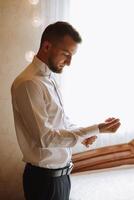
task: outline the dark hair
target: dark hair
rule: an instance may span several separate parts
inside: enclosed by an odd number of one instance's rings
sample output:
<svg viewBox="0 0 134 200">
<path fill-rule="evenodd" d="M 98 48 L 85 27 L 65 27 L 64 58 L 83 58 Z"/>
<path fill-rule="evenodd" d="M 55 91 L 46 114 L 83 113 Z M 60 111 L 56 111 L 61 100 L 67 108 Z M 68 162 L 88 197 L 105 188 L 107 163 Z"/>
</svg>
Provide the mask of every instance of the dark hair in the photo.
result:
<svg viewBox="0 0 134 200">
<path fill-rule="evenodd" d="M 62 21 L 57 21 L 59 22 L 56 22 L 47 26 L 42 35 L 41 40 L 40 47 L 41 47 L 44 41 L 48 41 L 53 42 L 59 41 L 61 39 L 66 35 L 69 35 L 75 42 L 80 43 L 81 43 L 82 40 L 80 35 L 79 34 L 75 29 L 73 26 L 66 22 Z"/>
</svg>

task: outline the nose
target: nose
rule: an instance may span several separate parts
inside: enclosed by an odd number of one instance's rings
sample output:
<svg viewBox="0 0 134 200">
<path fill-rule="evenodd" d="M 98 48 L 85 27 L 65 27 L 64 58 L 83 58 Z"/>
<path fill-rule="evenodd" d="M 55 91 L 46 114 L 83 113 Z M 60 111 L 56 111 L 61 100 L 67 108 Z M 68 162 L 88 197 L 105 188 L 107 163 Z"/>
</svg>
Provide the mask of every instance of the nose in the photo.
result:
<svg viewBox="0 0 134 200">
<path fill-rule="evenodd" d="M 68 56 L 66 60 L 66 65 L 68 65 L 68 67 L 71 63 L 72 57 L 70 56 Z"/>
</svg>

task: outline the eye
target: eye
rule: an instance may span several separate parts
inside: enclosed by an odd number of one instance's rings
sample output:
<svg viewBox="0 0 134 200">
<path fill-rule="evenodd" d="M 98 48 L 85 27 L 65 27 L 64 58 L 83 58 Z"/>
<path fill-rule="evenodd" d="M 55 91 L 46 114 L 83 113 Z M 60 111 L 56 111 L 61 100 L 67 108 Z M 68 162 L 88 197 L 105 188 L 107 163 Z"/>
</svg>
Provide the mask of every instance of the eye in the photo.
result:
<svg viewBox="0 0 134 200">
<path fill-rule="evenodd" d="M 64 51 L 63 54 L 65 57 L 70 57 L 70 54 L 69 53 Z"/>
</svg>

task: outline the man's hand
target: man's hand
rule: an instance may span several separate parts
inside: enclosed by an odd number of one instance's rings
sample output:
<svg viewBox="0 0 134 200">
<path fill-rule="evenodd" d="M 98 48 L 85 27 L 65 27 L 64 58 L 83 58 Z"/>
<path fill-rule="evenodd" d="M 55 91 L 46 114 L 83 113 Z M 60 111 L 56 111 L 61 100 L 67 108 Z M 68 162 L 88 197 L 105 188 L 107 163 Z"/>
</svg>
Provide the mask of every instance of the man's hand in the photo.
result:
<svg viewBox="0 0 134 200">
<path fill-rule="evenodd" d="M 94 143 L 97 138 L 97 136 L 92 136 L 88 138 L 87 138 L 84 140 L 83 140 L 82 144 L 88 148 L 89 146 L 90 145 Z"/>
<path fill-rule="evenodd" d="M 106 119 L 104 123 L 101 123 L 98 125 L 100 133 L 111 133 L 109 132 L 113 133 L 116 132 L 116 131 L 120 126 L 121 125 L 119 119 L 113 118 L 108 118 L 107 121 Z"/>
</svg>

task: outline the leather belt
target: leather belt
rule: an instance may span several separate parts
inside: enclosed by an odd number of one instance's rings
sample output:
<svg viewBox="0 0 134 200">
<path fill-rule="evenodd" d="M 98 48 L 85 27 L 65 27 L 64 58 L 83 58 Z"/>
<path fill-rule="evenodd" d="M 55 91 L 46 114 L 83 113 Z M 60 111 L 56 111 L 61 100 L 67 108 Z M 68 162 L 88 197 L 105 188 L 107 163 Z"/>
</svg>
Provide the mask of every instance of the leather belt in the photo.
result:
<svg viewBox="0 0 134 200">
<path fill-rule="evenodd" d="M 73 168 L 73 164 L 71 161 L 70 164 L 67 166 L 62 168 L 54 169 L 45 168 L 37 166 L 35 166 L 29 163 L 27 164 L 29 168 L 30 166 L 31 168 L 37 170 L 35 169 L 39 170 L 38 169 L 42 171 L 43 173 L 43 174 L 53 177 L 59 177 L 65 175 L 69 175 L 71 172 Z"/>
</svg>

